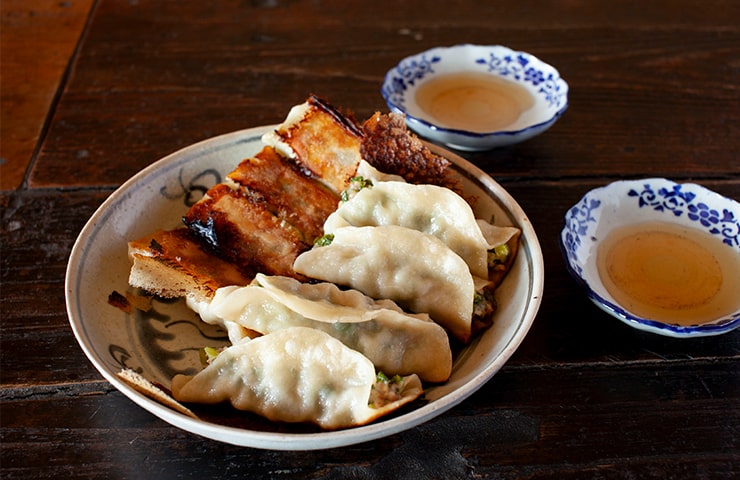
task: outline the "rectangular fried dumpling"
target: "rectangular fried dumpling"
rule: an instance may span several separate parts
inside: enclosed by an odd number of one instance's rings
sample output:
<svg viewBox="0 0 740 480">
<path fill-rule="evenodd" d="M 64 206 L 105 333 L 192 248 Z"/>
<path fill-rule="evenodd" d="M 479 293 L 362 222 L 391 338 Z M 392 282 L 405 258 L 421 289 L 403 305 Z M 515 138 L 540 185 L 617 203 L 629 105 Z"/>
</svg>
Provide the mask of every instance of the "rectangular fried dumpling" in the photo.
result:
<svg viewBox="0 0 740 480">
<path fill-rule="evenodd" d="M 295 227 L 285 222 L 267 208 L 267 200 L 257 193 L 233 188 L 225 184 L 218 184 L 209 190 L 204 198 L 190 208 L 184 217 L 184 222 L 193 233 L 198 235 L 216 251 L 228 261 L 238 264 L 252 265 L 256 270 L 279 275 L 292 275 L 291 263 L 298 254 L 309 247 L 310 243 L 305 242 L 302 233 Z"/>
<path fill-rule="evenodd" d="M 171 388 L 174 398 L 181 402 L 214 404 L 228 401 L 237 409 L 256 413 L 274 421 L 314 423 L 325 429 L 337 429 L 363 425 L 391 412 L 419 397 L 423 392 L 419 378 L 413 375 L 388 381 L 379 379 L 374 366 L 367 358 L 325 333 L 315 329 L 300 327 L 293 327 L 253 339 L 247 339 L 229 347 L 218 355 L 206 368 L 193 376 L 178 375 L 173 378 Z"/>
<path fill-rule="evenodd" d="M 447 333 L 426 315 L 411 315 L 404 312 L 391 300 L 376 301 L 356 290 L 344 290 L 331 283 L 303 283 L 291 278 L 257 274 L 252 285 L 243 287 L 230 286 L 219 289 L 209 303 L 191 306 L 206 322 L 223 326 L 229 333 L 233 344 L 252 332 L 268 334 L 295 326 L 303 326 L 323 331 L 366 356 L 379 370 L 392 375 L 417 374 L 423 381 L 442 382 L 447 380 L 451 372 L 452 354 Z M 243 333 L 236 330 L 234 323 L 244 328 Z"/>
<path fill-rule="evenodd" d="M 338 195 L 345 189 L 349 180 L 355 173 L 361 159 L 360 148 L 363 135 L 362 130 L 349 118 L 327 103 L 312 95 L 305 103 L 293 107 L 283 123 L 274 130 L 264 135 L 262 140 L 265 144 L 274 148 L 283 155 L 293 160 L 323 182 Z"/>
<path fill-rule="evenodd" d="M 301 236 L 301 240 L 309 244 L 322 234 L 324 221 L 337 207 L 339 197 L 318 180 L 305 174 L 294 164 L 283 158 L 272 147 L 265 147 L 253 157 L 243 161 L 231 172 L 227 175 L 227 181 L 236 190 L 243 190 L 264 200 L 264 207 L 281 221 L 294 227 Z"/>
<path fill-rule="evenodd" d="M 228 285 L 248 285 L 252 280 L 256 272 L 248 265 L 231 263 L 217 256 L 194 237 L 188 229 L 183 227 L 172 230 L 159 230 L 149 235 L 129 242 L 128 253 L 133 263 L 129 278 L 129 284 L 165 298 L 185 297 L 203 301 L 211 298 L 218 288 Z"/>
<path fill-rule="evenodd" d="M 292 261 L 302 251 L 308 249 L 315 239 L 322 234 L 324 221 L 336 208 L 340 197 L 306 169 L 292 160 L 285 158 L 270 146 L 265 146 L 260 152 L 244 160 L 226 176 L 225 181 L 210 188 L 201 200 L 194 204 L 182 218 L 189 231 L 222 258 L 238 265 L 250 265 L 256 270 L 279 275 L 293 275 Z"/>
</svg>

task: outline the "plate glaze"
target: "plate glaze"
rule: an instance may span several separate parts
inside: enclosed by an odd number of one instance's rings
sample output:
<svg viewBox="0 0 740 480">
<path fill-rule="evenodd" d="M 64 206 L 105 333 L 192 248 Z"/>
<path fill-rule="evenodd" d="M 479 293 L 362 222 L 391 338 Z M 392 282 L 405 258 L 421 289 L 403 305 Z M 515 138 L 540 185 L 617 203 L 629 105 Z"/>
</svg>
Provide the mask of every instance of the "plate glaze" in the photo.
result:
<svg viewBox="0 0 740 480">
<path fill-rule="evenodd" d="M 183 214 L 213 185 L 220 182 L 241 160 L 258 152 L 263 146 L 261 135 L 275 127 L 266 126 L 239 131 L 206 140 L 169 155 L 140 172 L 115 191 L 92 216 L 78 237 L 69 260 L 66 279 L 67 311 L 73 331 L 83 351 L 105 379 L 138 405 L 174 426 L 211 439 L 241 446 L 279 450 L 308 450 L 329 448 L 359 443 L 387 436 L 416 426 L 445 412 L 475 392 L 497 372 L 512 355 L 527 333 L 540 305 L 543 287 L 543 260 L 539 243 L 531 224 L 515 200 L 494 181 L 480 170 L 454 154 L 432 145 L 434 151 L 450 160 L 467 193 L 478 198 L 475 210 L 478 217 L 494 221 L 500 225 L 515 225 L 522 230 L 520 251 L 510 273 L 497 292 L 499 307 L 493 326 L 456 355 L 450 380 L 444 384 L 428 387 L 422 399 L 392 415 L 365 426 L 328 432 L 307 425 L 272 423 L 250 413 L 239 412 L 227 406 L 189 406 L 200 418 L 195 419 L 179 413 L 139 393 L 115 375 L 123 368 L 132 368 L 153 382 L 169 387 L 172 376 L 177 373 L 192 373 L 202 368 L 199 351 L 202 347 L 228 344 L 225 331 L 200 321 L 183 301 L 154 300 L 151 311 L 128 314 L 108 304 L 108 297 L 114 291 L 124 294 L 129 291 L 128 276 L 131 265 L 127 255 L 127 242 L 155 231 L 179 226 Z"/>
</svg>

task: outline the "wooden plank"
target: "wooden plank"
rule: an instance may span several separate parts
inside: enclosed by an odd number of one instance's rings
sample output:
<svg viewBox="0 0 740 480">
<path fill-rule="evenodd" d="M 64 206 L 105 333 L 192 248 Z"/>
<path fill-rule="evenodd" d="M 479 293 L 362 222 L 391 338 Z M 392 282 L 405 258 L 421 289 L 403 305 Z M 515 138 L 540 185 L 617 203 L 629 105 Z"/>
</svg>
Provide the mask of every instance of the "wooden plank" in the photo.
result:
<svg viewBox="0 0 740 480">
<path fill-rule="evenodd" d="M 383 439 L 349 447 L 303 452 L 273 452 L 227 445 L 181 431 L 152 416 L 119 393 L 91 383 L 84 392 L 51 391 L 47 398 L 11 399 L 0 404 L 3 423 L 1 442 L 3 478 L 145 478 L 159 474 L 169 478 L 235 478 L 248 472 L 249 478 L 317 479 L 322 478 L 503 478 L 575 479 L 590 476 L 610 478 L 735 478 L 740 472 L 736 441 L 730 432 L 740 421 L 737 361 L 727 362 L 683 362 L 673 365 L 638 368 L 603 365 L 591 368 L 520 369 L 503 371 L 470 398 L 443 415 L 413 429 Z M 56 453 L 39 462 L 36 454 Z"/>
<path fill-rule="evenodd" d="M 307 3 L 292 4 L 288 10 L 238 2 L 219 2 L 218 10 L 206 2 L 168 4 L 111 2 L 102 3 L 80 52 L 79 60 L 31 176 L 32 187 L 119 184 L 150 163 L 178 149 L 214 135 L 281 121 L 291 107 L 315 92 L 364 119 L 377 110 L 387 111 L 379 91 L 384 75 L 401 57 L 438 45 L 458 43 L 501 43 L 533 52 L 557 67 L 571 86 L 571 106 L 562 119 L 542 136 L 512 147 L 466 156 L 497 176 L 547 178 L 642 175 L 658 176 L 691 174 L 694 178 L 726 178 L 740 174 L 740 110 L 737 103 L 738 70 L 725 67 L 734 63 L 740 38 L 735 3 L 719 1 L 698 13 L 691 2 L 676 3 L 670 11 L 692 11 L 691 21 L 675 16 L 662 16 L 657 9 L 629 1 L 601 12 L 603 4 L 530 3 L 525 15 L 520 8 L 470 5 L 456 9 L 454 21 L 440 23 L 436 11 L 418 2 L 389 6 L 377 15 L 375 3 L 328 2 L 320 7 Z M 378 18 L 378 22 L 342 22 L 344 17 Z"/>
<path fill-rule="evenodd" d="M 731 198 L 740 199 L 739 129 L 737 47 L 740 43 L 740 3 L 734 0 L 709 0 L 697 9 L 694 0 L 455 2 L 454 6 L 420 0 L 361 2 L 330 0 L 319 2 L 98 0 L 78 55 L 51 115 L 35 159 L 26 158 L 13 178 L 8 172 L 6 129 L 11 110 L 3 102 L 1 223 L 0 228 L 2 301 L 0 305 L 0 477 L 5 478 L 404 478 L 578 479 L 583 478 L 739 478 L 740 330 L 716 337 L 677 340 L 633 330 L 595 307 L 567 274 L 558 244 L 563 215 L 587 191 L 617 178 L 659 175 L 697 181 Z M 79 230 L 112 189 L 151 162 L 183 146 L 224 132 L 281 121 L 290 107 L 314 91 L 363 118 L 385 108 L 379 90 L 384 73 L 402 57 L 434 46 L 464 42 L 502 44 L 534 53 L 557 66 L 572 86 L 571 107 L 562 120 L 544 135 L 517 146 L 466 156 L 496 178 L 524 208 L 538 235 L 545 258 L 545 290 L 541 309 L 522 345 L 491 381 L 451 411 L 408 431 L 364 444 L 313 452 L 275 452 L 236 447 L 204 439 L 168 425 L 135 404 L 102 379 L 77 344 L 65 313 L 64 276 L 68 255 Z M 3 96 L 23 88 L 8 89 L 7 24 L 39 24 L 50 19 L 6 16 L 8 6 L 26 12 L 43 7 L 61 16 L 80 4 L 3 1 Z M 28 50 L 60 34 L 61 20 L 19 47 Z M 229 421 L 245 423 L 236 412 Z M 28 184 L 16 189 L 27 172 Z"/>
<path fill-rule="evenodd" d="M 2 23 L 0 30 L 0 45 L 2 94 L 0 98 L 0 151 L 0 189 L 6 190 L 20 186 L 29 165 L 72 55 L 76 47 L 94 0 L 51 1 L 47 0 L 3 0 L 0 4 Z"/>
</svg>

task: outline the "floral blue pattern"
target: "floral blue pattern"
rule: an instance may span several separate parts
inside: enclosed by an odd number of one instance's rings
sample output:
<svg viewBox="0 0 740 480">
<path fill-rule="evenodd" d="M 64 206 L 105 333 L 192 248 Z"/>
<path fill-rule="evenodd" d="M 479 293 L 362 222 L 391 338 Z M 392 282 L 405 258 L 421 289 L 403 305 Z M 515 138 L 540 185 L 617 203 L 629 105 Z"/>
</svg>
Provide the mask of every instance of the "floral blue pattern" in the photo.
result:
<svg viewBox="0 0 740 480">
<path fill-rule="evenodd" d="M 640 192 L 632 188 L 627 194 L 631 197 L 637 197 L 639 206 L 641 207 L 651 207 L 658 211 L 669 211 L 678 217 L 682 215 L 686 207 L 695 197 L 694 193 L 681 191 L 682 185 L 674 185 L 672 189 L 660 188 L 656 194 L 651 184 L 645 184 Z"/>
<path fill-rule="evenodd" d="M 566 235 L 564 241 L 564 245 L 567 255 L 572 267 L 580 274 L 582 274 L 582 268 L 577 262 L 576 250 L 582 245 L 582 237 L 587 234 L 589 223 L 596 223 L 596 217 L 591 213 L 602 205 L 599 199 L 583 198 L 581 202 L 570 209 L 566 217 Z"/>
<path fill-rule="evenodd" d="M 547 73 L 531 65 L 531 59 L 522 53 L 510 54 L 499 56 L 494 52 L 490 52 L 488 58 L 477 58 L 473 63 L 485 66 L 488 72 L 493 72 L 516 81 L 527 83 L 539 88 L 538 92 L 543 94 L 549 106 L 561 107 L 566 100 L 566 94 L 561 90 L 560 77 L 552 72 Z M 395 68 L 395 73 L 384 88 L 384 96 L 398 106 L 404 106 L 405 102 L 404 93 L 419 80 L 435 72 L 434 65 L 441 61 L 442 57 L 438 55 L 427 56 L 423 54 L 419 57 L 414 57 L 401 63 Z"/>
<path fill-rule="evenodd" d="M 405 62 L 401 62 L 395 69 L 396 75 L 394 75 L 389 84 L 384 89 L 384 95 L 394 103 L 401 106 L 405 104 L 404 92 L 417 81 L 422 79 L 427 75 L 435 72 L 433 66 L 437 63 L 441 61 L 441 57 L 435 54 L 429 58 L 423 53 L 419 58 L 412 58 Z"/>
<path fill-rule="evenodd" d="M 562 92 L 558 77 L 551 72 L 547 73 L 530 65 L 531 61 L 528 57 L 522 54 L 498 56 L 492 51 L 487 58 L 482 58 L 476 59 L 475 63 L 487 66 L 488 71 L 499 74 L 500 76 L 527 83 L 539 88 L 538 92 L 543 94 L 549 106 L 554 106 L 559 108 L 565 100 L 565 94 Z"/>
<path fill-rule="evenodd" d="M 629 189 L 627 195 L 636 199 L 639 208 L 650 208 L 656 211 L 669 213 L 676 217 L 680 217 L 684 215 L 692 221 L 697 223 L 697 227 L 714 236 L 718 236 L 723 243 L 736 248 L 740 246 L 740 221 L 733 212 L 725 208 L 720 211 L 711 207 L 704 202 L 696 201 L 696 194 L 690 191 L 684 191 L 684 185 L 676 184 L 669 188 L 662 187 L 657 189 L 648 183 L 644 183 L 641 189 Z M 570 209 L 566 216 L 566 230 L 563 242 L 566 253 L 574 269 L 581 273 L 582 267 L 576 263 L 576 253 L 582 242 L 582 237 L 587 234 L 589 224 L 597 222 L 593 212 L 601 206 L 601 201 L 588 195 L 575 206 Z"/>
<path fill-rule="evenodd" d="M 602 289 L 594 263 L 594 247 L 601 237 L 608 235 L 609 229 L 636 220 L 637 215 L 646 220 L 670 221 L 695 228 L 714 236 L 740 254 L 740 206 L 734 201 L 694 184 L 678 184 L 665 179 L 656 178 L 643 180 L 615 182 L 605 187 L 594 189 L 582 197 L 565 215 L 565 224 L 561 232 L 560 244 L 567 267 L 573 277 L 586 291 L 589 298 L 602 309 L 635 328 L 677 337 L 713 335 L 727 332 L 740 326 L 740 311 L 730 314 L 709 323 L 688 326 L 674 325 L 637 317 L 599 293 Z"/>
<path fill-rule="evenodd" d="M 665 211 L 671 213 L 676 217 L 680 217 L 685 214 L 691 220 L 698 223 L 697 227 L 701 226 L 704 231 L 720 238 L 722 242 L 732 247 L 740 247 L 740 219 L 736 219 L 732 211 L 725 209 L 720 212 L 703 202 L 694 202 L 696 194 L 689 191 L 684 191 L 684 185 L 676 184 L 670 189 L 666 188 L 660 188 L 656 191 L 650 184 L 644 184 L 641 191 L 632 189 L 627 193 L 631 197 L 637 197 L 639 208 L 648 207 L 661 212 Z"/>
<path fill-rule="evenodd" d="M 481 151 L 522 142 L 542 133 L 552 126 L 568 108 L 568 85 L 556 68 L 525 52 L 515 51 L 500 45 L 481 45 L 463 44 L 449 47 L 437 47 L 403 59 L 386 73 L 381 92 L 391 112 L 405 115 L 407 124 L 415 133 L 428 140 L 444 144 L 456 149 L 471 151 Z M 464 126 L 451 127 L 433 115 L 416 102 L 416 90 L 431 77 L 464 72 L 473 72 L 510 81 L 526 89 L 534 99 L 533 103 L 517 120 L 502 128 L 492 131 L 467 130 Z"/>
<path fill-rule="evenodd" d="M 562 91 L 559 74 L 551 71 L 547 72 L 534 66 L 531 57 L 521 52 L 514 52 L 510 54 L 499 55 L 494 51 L 490 51 L 487 57 L 476 58 L 473 63 L 485 66 L 488 72 L 492 72 L 519 82 L 529 83 L 535 87 L 539 86 L 539 93 L 544 94 L 549 106 L 561 107 L 566 101 L 566 92 Z M 434 65 L 443 60 L 440 55 L 429 55 L 425 54 L 408 58 L 398 64 L 392 76 L 383 88 L 383 95 L 393 103 L 399 106 L 405 106 L 404 93 L 418 81 L 435 72 Z"/>
</svg>

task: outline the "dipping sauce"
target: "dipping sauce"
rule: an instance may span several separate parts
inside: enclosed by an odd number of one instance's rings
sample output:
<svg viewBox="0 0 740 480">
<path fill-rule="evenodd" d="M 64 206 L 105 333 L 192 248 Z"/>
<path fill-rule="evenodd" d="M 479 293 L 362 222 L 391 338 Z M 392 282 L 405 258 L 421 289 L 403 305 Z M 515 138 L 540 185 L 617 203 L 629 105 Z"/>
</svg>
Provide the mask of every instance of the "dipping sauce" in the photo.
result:
<svg viewBox="0 0 740 480">
<path fill-rule="evenodd" d="M 463 72 L 453 74 L 441 75 L 419 86 L 415 96 L 416 103 L 426 114 L 430 122 L 443 127 L 482 133 L 486 133 L 501 130 L 515 123 L 525 111 L 529 110 L 534 104 L 534 96 L 524 87 L 509 80 L 478 72 Z"/>
<path fill-rule="evenodd" d="M 600 243 L 597 252 L 597 262 L 599 274 L 604 285 L 613 298 L 627 310 L 643 318 L 685 326 L 705 323 L 740 310 L 740 254 L 710 234 L 695 229 L 662 222 L 652 222 L 626 226 L 614 231 Z"/>
</svg>

